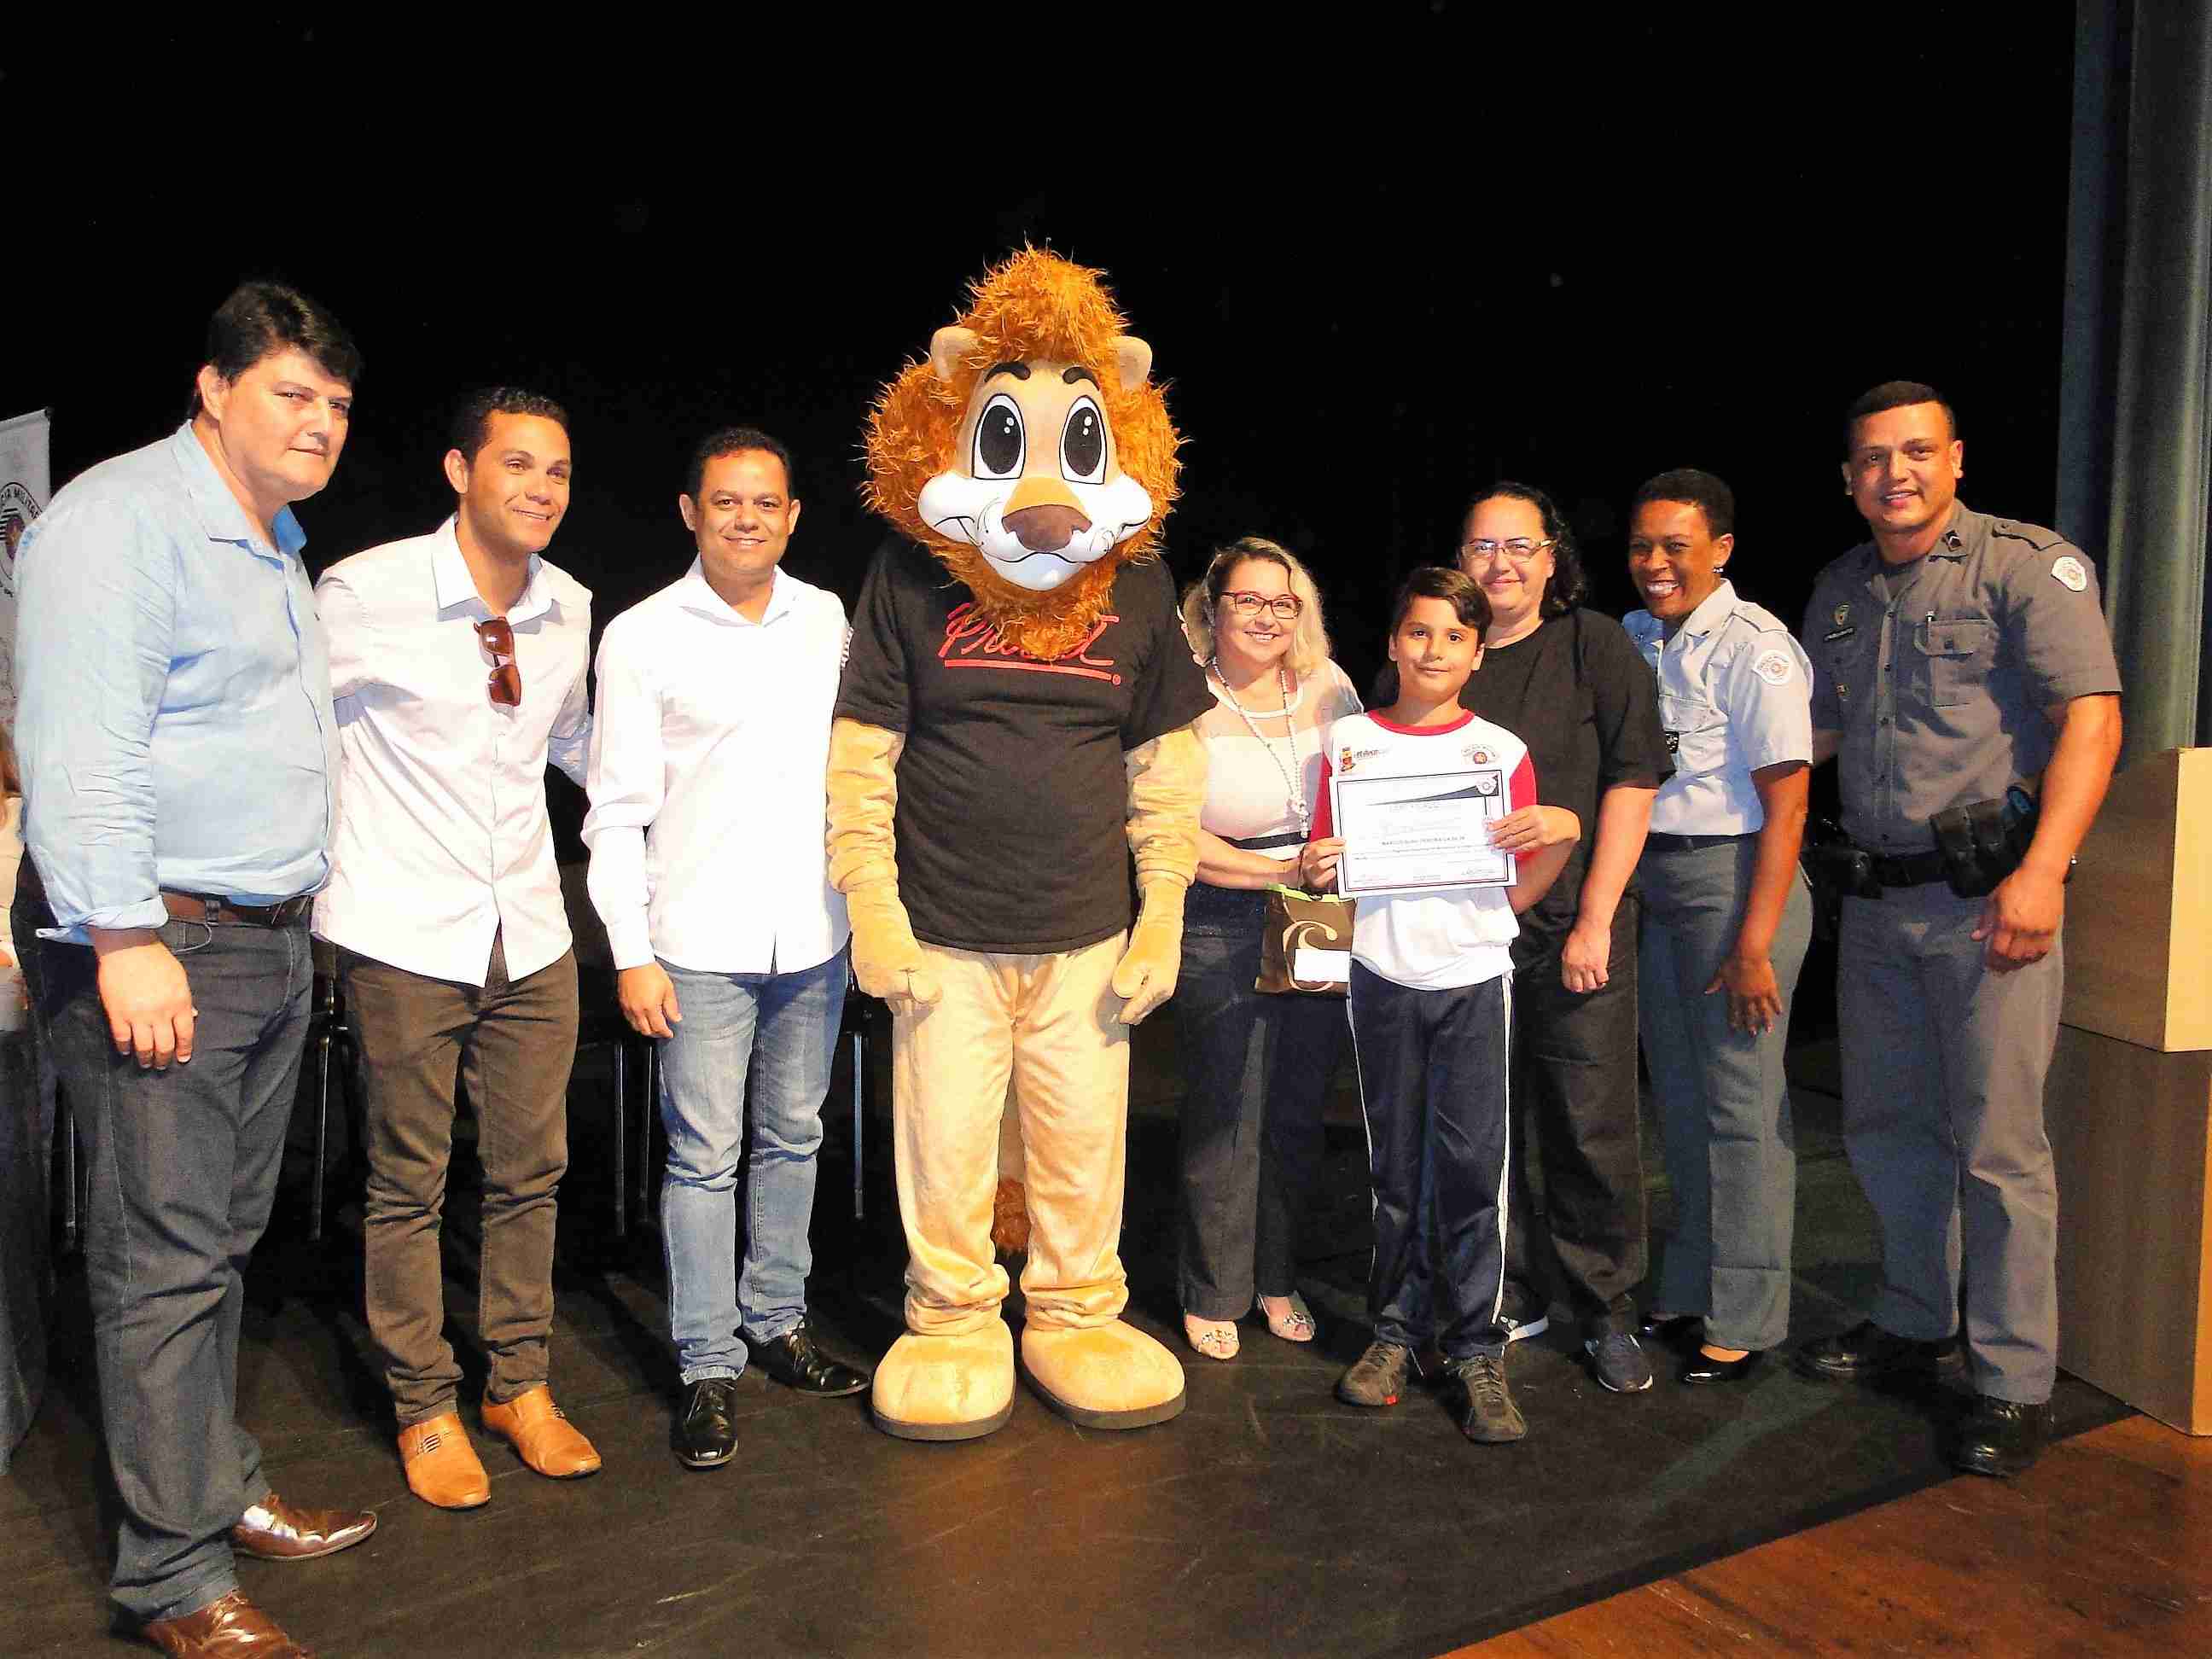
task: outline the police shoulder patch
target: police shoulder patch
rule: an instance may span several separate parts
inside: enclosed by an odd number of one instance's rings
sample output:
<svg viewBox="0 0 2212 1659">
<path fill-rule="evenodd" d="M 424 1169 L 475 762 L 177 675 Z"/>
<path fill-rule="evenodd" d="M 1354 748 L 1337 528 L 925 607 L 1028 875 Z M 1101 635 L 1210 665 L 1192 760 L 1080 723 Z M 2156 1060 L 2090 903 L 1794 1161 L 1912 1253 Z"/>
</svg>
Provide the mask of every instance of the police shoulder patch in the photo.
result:
<svg viewBox="0 0 2212 1659">
<path fill-rule="evenodd" d="M 2081 562 L 2071 555 L 2065 555 L 2057 558 L 2051 566 L 2051 575 L 2071 592 L 2082 592 L 2087 586 L 2087 574 Z"/>
<path fill-rule="evenodd" d="M 1753 672 L 1770 684 L 1780 685 L 1790 680 L 1793 672 L 1793 665 L 1788 654 L 1780 649 L 1770 649 L 1759 655 L 1753 664 Z"/>
</svg>

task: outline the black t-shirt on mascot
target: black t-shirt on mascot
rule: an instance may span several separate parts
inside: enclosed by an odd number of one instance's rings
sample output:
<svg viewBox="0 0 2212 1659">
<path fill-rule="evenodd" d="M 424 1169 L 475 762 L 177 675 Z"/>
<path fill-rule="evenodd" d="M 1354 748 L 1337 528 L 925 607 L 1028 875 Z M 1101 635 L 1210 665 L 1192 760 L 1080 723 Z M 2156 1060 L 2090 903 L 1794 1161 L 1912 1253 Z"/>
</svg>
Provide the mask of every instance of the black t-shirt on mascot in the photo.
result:
<svg viewBox="0 0 2212 1659">
<path fill-rule="evenodd" d="M 1597 611 L 1582 609 L 1550 619 L 1523 640 L 1486 648 L 1480 668 L 1460 693 L 1462 706 L 1513 732 L 1528 745 L 1538 781 L 1539 801 L 1573 811 L 1581 821 L 1581 835 L 1558 879 L 1522 923 L 1530 933 L 1562 933 L 1574 926 L 1603 791 L 1624 782 L 1663 783 L 1675 770 L 1658 713 L 1656 678 L 1618 623 Z"/>
<path fill-rule="evenodd" d="M 1179 625 L 1171 578 L 1157 560 L 1122 568 L 1098 629 L 1066 656 L 1045 663 L 1014 652 L 975 611 L 973 597 L 931 554 L 900 538 L 880 549 L 859 597 L 836 714 L 905 734 L 898 769 L 897 856 L 900 895 L 919 940 L 948 949 L 1021 954 L 1073 951 L 1111 936 L 1129 926 L 1126 752 L 1188 724 L 1214 704 Z M 1066 738 L 1046 745 L 1024 740 L 1042 727 Z"/>
</svg>

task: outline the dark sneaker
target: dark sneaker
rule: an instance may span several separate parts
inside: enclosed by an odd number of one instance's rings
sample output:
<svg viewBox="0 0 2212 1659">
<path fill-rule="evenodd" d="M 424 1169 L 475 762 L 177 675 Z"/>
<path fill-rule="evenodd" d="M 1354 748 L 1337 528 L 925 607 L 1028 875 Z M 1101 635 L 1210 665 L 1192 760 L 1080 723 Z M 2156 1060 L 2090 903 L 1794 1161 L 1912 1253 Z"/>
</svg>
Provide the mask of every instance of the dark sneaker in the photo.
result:
<svg viewBox="0 0 2212 1659">
<path fill-rule="evenodd" d="M 2008 1478 L 2024 1473 L 2037 1461 L 2049 1437 L 2051 1413 L 2048 1403 L 2029 1404 L 1978 1395 L 1961 1429 L 1953 1462 L 1962 1471 L 1999 1478 Z"/>
<path fill-rule="evenodd" d="M 1540 1336 L 1547 1331 L 1549 1325 L 1548 1311 L 1539 1311 L 1524 1316 L 1501 1316 L 1498 1322 L 1508 1343 Z"/>
<path fill-rule="evenodd" d="M 1511 1396 L 1502 1357 L 1479 1355 L 1455 1364 L 1451 1372 L 1462 1395 L 1459 1402 L 1462 1431 L 1469 1440 L 1480 1443 L 1509 1443 L 1524 1438 L 1527 1430 L 1525 1420 Z"/>
<path fill-rule="evenodd" d="M 1595 1379 L 1607 1390 L 1620 1395 L 1649 1390 L 1654 1384 L 1654 1372 L 1635 1335 L 1626 1331 L 1608 1331 L 1584 1339 L 1583 1348 L 1589 1357 Z"/>
<path fill-rule="evenodd" d="M 672 1449 L 680 1462 L 692 1468 L 708 1468 L 727 1463 L 733 1456 L 736 1443 L 737 1379 L 711 1376 L 686 1385 L 672 1440 Z"/>
<path fill-rule="evenodd" d="M 1397 1404 L 1415 1370 L 1413 1350 L 1404 1345 L 1377 1340 L 1371 1342 L 1362 1355 L 1340 1377 L 1335 1389 L 1336 1396 L 1345 1403 L 1364 1407 L 1385 1407 Z"/>
<path fill-rule="evenodd" d="M 1868 1320 L 1844 1332 L 1808 1342 L 1799 1349 L 1792 1364 L 1801 1374 L 1820 1381 L 1861 1382 L 1899 1376 L 1938 1378 L 1957 1377 L 1964 1369 L 1965 1358 L 1956 1336 L 1936 1340 L 1920 1340 L 1894 1335 Z"/>
<path fill-rule="evenodd" d="M 804 1322 L 781 1336 L 761 1344 L 747 1340 L 753 1359 L 770 1377 L 800 1393 L 813 1397 L 840 1397 L 858 1394 L 869 1387 L 868 1373 L 827 1356 L 815 1344 Z"/>
</svg>

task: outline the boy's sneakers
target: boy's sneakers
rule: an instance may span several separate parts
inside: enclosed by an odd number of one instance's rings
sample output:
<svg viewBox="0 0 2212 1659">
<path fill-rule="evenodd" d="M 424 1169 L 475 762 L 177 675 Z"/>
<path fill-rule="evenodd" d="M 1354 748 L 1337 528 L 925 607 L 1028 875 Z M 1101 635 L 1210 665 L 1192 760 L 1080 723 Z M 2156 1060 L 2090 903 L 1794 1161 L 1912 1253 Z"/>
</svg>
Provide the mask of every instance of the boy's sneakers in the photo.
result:
<svg viewBox="0 0 2212 1659">
<path fill-rule="evenodd" d="M 1378 1340 L 1371 1341 L 1361 1357 L 1341 1376 L 1334 1392 L 1344 1403 L 1364 1407 L 1395 1407 L 1404 1392 L 1409 1376 L 1417 1371 L 1413 1349 L 1404 1345 Z"/>
<path fill-rule="evenodd" d="M 1454 1364 L 1451 1372 L 1461 1392 L 1460 1408 L 1462 1431 L 1468 1438 L 1479 1443 L 1509 1443 L 1523 1438 L 1527 1431 L 1525 1420 L 1511 1396 L 1502 1357 L 1478 1355 Z"/>
<path fill-rule="evenodd" d="M 1595 1378 L 1605 1389 L 1621 1394 L 1641 1392 L 1652 1388 L 1655 1374 L 1634 1334 L 1625 1331 L 1607 1330 L 1585 1339 L 1583 1347 L 1589 1357 Z"/>
</svg>

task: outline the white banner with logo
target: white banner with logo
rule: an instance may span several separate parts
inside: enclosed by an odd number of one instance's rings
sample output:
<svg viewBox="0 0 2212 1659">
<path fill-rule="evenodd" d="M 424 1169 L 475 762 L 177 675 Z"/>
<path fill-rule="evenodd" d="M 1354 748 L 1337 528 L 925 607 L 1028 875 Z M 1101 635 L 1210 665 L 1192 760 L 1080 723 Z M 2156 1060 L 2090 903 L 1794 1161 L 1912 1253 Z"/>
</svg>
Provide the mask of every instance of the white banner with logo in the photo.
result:
<svg viewBox="0 0 2212 1659">
<path fill-rule="evenodd" d="M 15 562 L 22 536 L 50 501 L 50 411 L 43 410 L 0 421 L 0 726 L 12 727 L 15 708 L 14 657 L 16 611 Z"/>
</svg>

